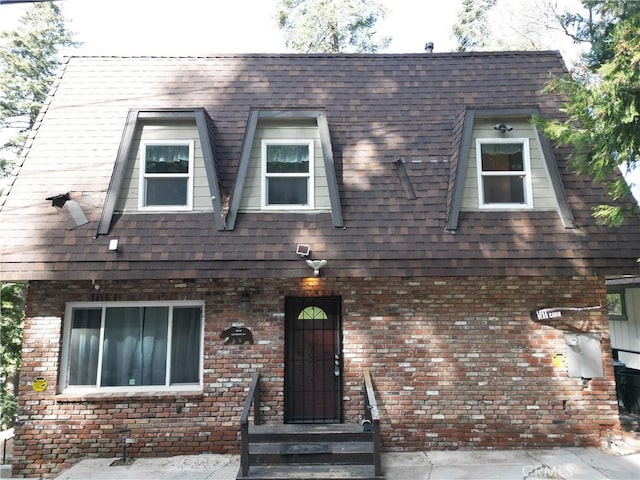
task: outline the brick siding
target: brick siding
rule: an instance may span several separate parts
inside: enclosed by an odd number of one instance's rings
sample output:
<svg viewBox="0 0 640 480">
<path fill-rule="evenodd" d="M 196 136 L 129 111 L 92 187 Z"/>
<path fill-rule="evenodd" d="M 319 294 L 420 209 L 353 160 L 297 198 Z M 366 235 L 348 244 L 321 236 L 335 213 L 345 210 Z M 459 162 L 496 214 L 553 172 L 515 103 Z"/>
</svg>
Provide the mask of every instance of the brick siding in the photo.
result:
<svg viewBox="0 0 640 480">
<path fill-rule="evenodd" d="M 85 457 L 119 457 L 122 449 L 122 428 L 131 429 L 128 451 L 132 457 L 239 452 L 239 416 L 252 371 L 262 372 L 264 417 L 276 424 L 283 419 L 284 296 L 338 295 L 342 297 L 344 370 L 343 381 L 344 416 L 346 422 L 359 422 L 362 414 L 362 370 L 371 369 L 379 396 L 384 450 L 480 448 L 509 448 L 599 445 L 602 437 L 619 429 L 608 325 L 605 309 L 565 312 L 561 318 L 541 322 L 531 320 L 530 310 L 545 307 L 578 307 L 598 305 L 607 298 L 603 278 L 595 277 L 558 277 L 382 278 L 159 281 L 51 282 L 33 282 L 29 285 L 20 386 L 20 409 L 14 449 L 14 473 L 30 477 L 49 477 Z M 205 300 L 204 385 L 203 393 L 118 394 L 75 397 L 57 394 L 63 320 L 66 302 L 91 301 L 147 301 L 152 300 Z M 567 368 L 554 366 L 553 355 L 567 351 L 563 333 L 570 331 L 601 333 L 605 377 L 589 380 L 568 377 Z M 224 345 L 219 334 L 233 323 L 251 328 L 255 344 Z M 39 376 L 45 377 L 49 387 L 43 392 L 33 391 L 32 380 Z"/>
</svg>

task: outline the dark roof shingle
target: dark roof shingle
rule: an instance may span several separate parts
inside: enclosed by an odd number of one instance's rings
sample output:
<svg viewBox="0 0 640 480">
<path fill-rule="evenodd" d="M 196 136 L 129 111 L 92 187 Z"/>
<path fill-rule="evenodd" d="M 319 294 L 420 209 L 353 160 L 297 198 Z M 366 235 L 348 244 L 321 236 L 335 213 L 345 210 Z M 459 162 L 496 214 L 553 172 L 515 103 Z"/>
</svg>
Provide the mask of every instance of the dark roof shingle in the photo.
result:
<svg viewBox="0 0 640 480">
<path fill-rule="evenodd" d="M 554 152 L 577 229 L 565 229 L 557 212 L 460 212 L 456 234 L 444 231 L 452 192 L 450 177 L 466 109 L 535 107 L 545 116 L 558 116 L 561 98 L 540 94 L 549 76 L 566 73 L 558 52 L 465 53 L 386 55 L 224 55 L 205 57 L 74 57 L 68 60 L 35 129 L 33 139 L 17 177 L 0 203 L 0 274 L 4 280 L 177 277 L 306 276 L 309 270 L 294 252 L 296 243 L 311 244 L 314 254 L 330 261 L 323 274 L 335 276 L 390 275 L 520 275 L 637 273 L 636 257 L 640 256 L 640 225 L 637 218 L 616 229 L 599 227 L 591 216 L 591 208 L 607 199 L 602 187 L 567 171 L 564 149 Z M 108 237 L 95 235 L 130 109 L 205 109 L 215 130 L 214 155 L 223 196 L 233 191 L 249 112 L 264 109 L 306 109 L 326 112 L 333 150 L 344 228 L 335 228 L 330 214 L 282 214 L 238 213 L 234 231 L 219 231 L 210 213 L 131 214 L 114 217 Z M 67 192 L 81 205 L 91 223 L 71 229 L 67 212 L 53 208 L 46 197 Z M 415 195 L 409 199 L 395 164 L 401 158 Z M 120 239 L 121 253 L 106 251 L 111 237 Z"/>
</svg>

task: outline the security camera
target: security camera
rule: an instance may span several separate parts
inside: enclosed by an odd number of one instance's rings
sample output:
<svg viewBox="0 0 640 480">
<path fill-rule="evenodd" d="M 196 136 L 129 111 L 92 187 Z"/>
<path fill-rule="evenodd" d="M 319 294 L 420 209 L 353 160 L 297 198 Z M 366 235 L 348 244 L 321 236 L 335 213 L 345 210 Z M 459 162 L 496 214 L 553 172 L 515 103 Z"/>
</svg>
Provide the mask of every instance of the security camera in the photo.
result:
<svg viewBox="0 0 640 480">
<path fill-rule="evenodd" d="M 513 129 L 513 127 L 507 124 L 503 123 L 499 123 L 494 126 L 494 129 L 500 131 L 500 133 L 504 134 L 505 133 L 508 131 L 512 131 Z"/>
</svg>

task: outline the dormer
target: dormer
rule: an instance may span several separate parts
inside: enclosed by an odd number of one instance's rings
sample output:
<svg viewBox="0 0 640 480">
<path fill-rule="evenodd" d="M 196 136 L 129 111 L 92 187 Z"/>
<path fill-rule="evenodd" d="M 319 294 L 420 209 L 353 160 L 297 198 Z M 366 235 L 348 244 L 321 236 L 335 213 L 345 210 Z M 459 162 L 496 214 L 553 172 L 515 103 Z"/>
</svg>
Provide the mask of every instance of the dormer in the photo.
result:
<svg viewBox="0 0 640 480">
<path fill-rule="evenodd" d="M 457 229 L 460 212 L 488 211 L 501 212 L 528 211 L 557 211 L 561 222 L 568 228 L 575 228 L 573 217 L 564 190 L 555 157 L 551 145 L 534 123 L 534 116 L 538 115 L 537 109 L 526 108 L 522 109 L 467 110 L 460 116 L 454 139 L 454 153 L 451 164 L 448 206 L 447 230 L 453 231 Z"/>
<path fill-rule="evenodd" d="M 218 230 L 223 230 L 221 194 L 213 148 L 213 137 L 210 119 L 204 109 L 131 110 L 128 115 L 97 233 L 107 235 L 114 215 L 140 213 L 211 212 Z"/>
<path fill-rule="evenodd" d="M 342 227 L 342 217 L 328 124 L 324 112 L 300 110 L 284 111 L 258 110 L 250 113 L 243 143 L 236 181 L 231 198 L 226 224 L 227 229 L 233 230 L 238 213 L 292 214 L 303 213 L 330 213 L 335 227 Z"/>
</svg>

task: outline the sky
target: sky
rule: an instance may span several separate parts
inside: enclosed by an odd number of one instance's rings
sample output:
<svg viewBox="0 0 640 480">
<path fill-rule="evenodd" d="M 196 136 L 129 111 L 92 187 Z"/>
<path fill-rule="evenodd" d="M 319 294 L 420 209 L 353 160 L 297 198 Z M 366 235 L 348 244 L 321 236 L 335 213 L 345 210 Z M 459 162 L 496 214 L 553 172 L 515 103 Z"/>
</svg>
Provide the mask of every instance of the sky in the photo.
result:
<svg viewBox="0 0 640 480">
<path fill-rule="evenodd" d="M 276 0 L 62 0 L 57 2 L 62 7 L 69 29 L 76 32 L 76 39 L 84 44 L 80 50 L 75 50 L 73 54 L 120 55 L 196 55 L 218 53 L 283 53 L 288 52 L 274 17 Z M 423 53 L 426 42 L 434 42 L 436 52 L 452 51 L 456 47 L 451 31 L 462 0 L 383 0 L 388 10 L 387 16 L 379 25 L 380 34 L 392 37 L 392 43 L 383 53 Z M 28 6 L 24 4 L 2 4 L 0 0 L 0 31 L 16 29 L 20 17 Z"/>
</svg>

